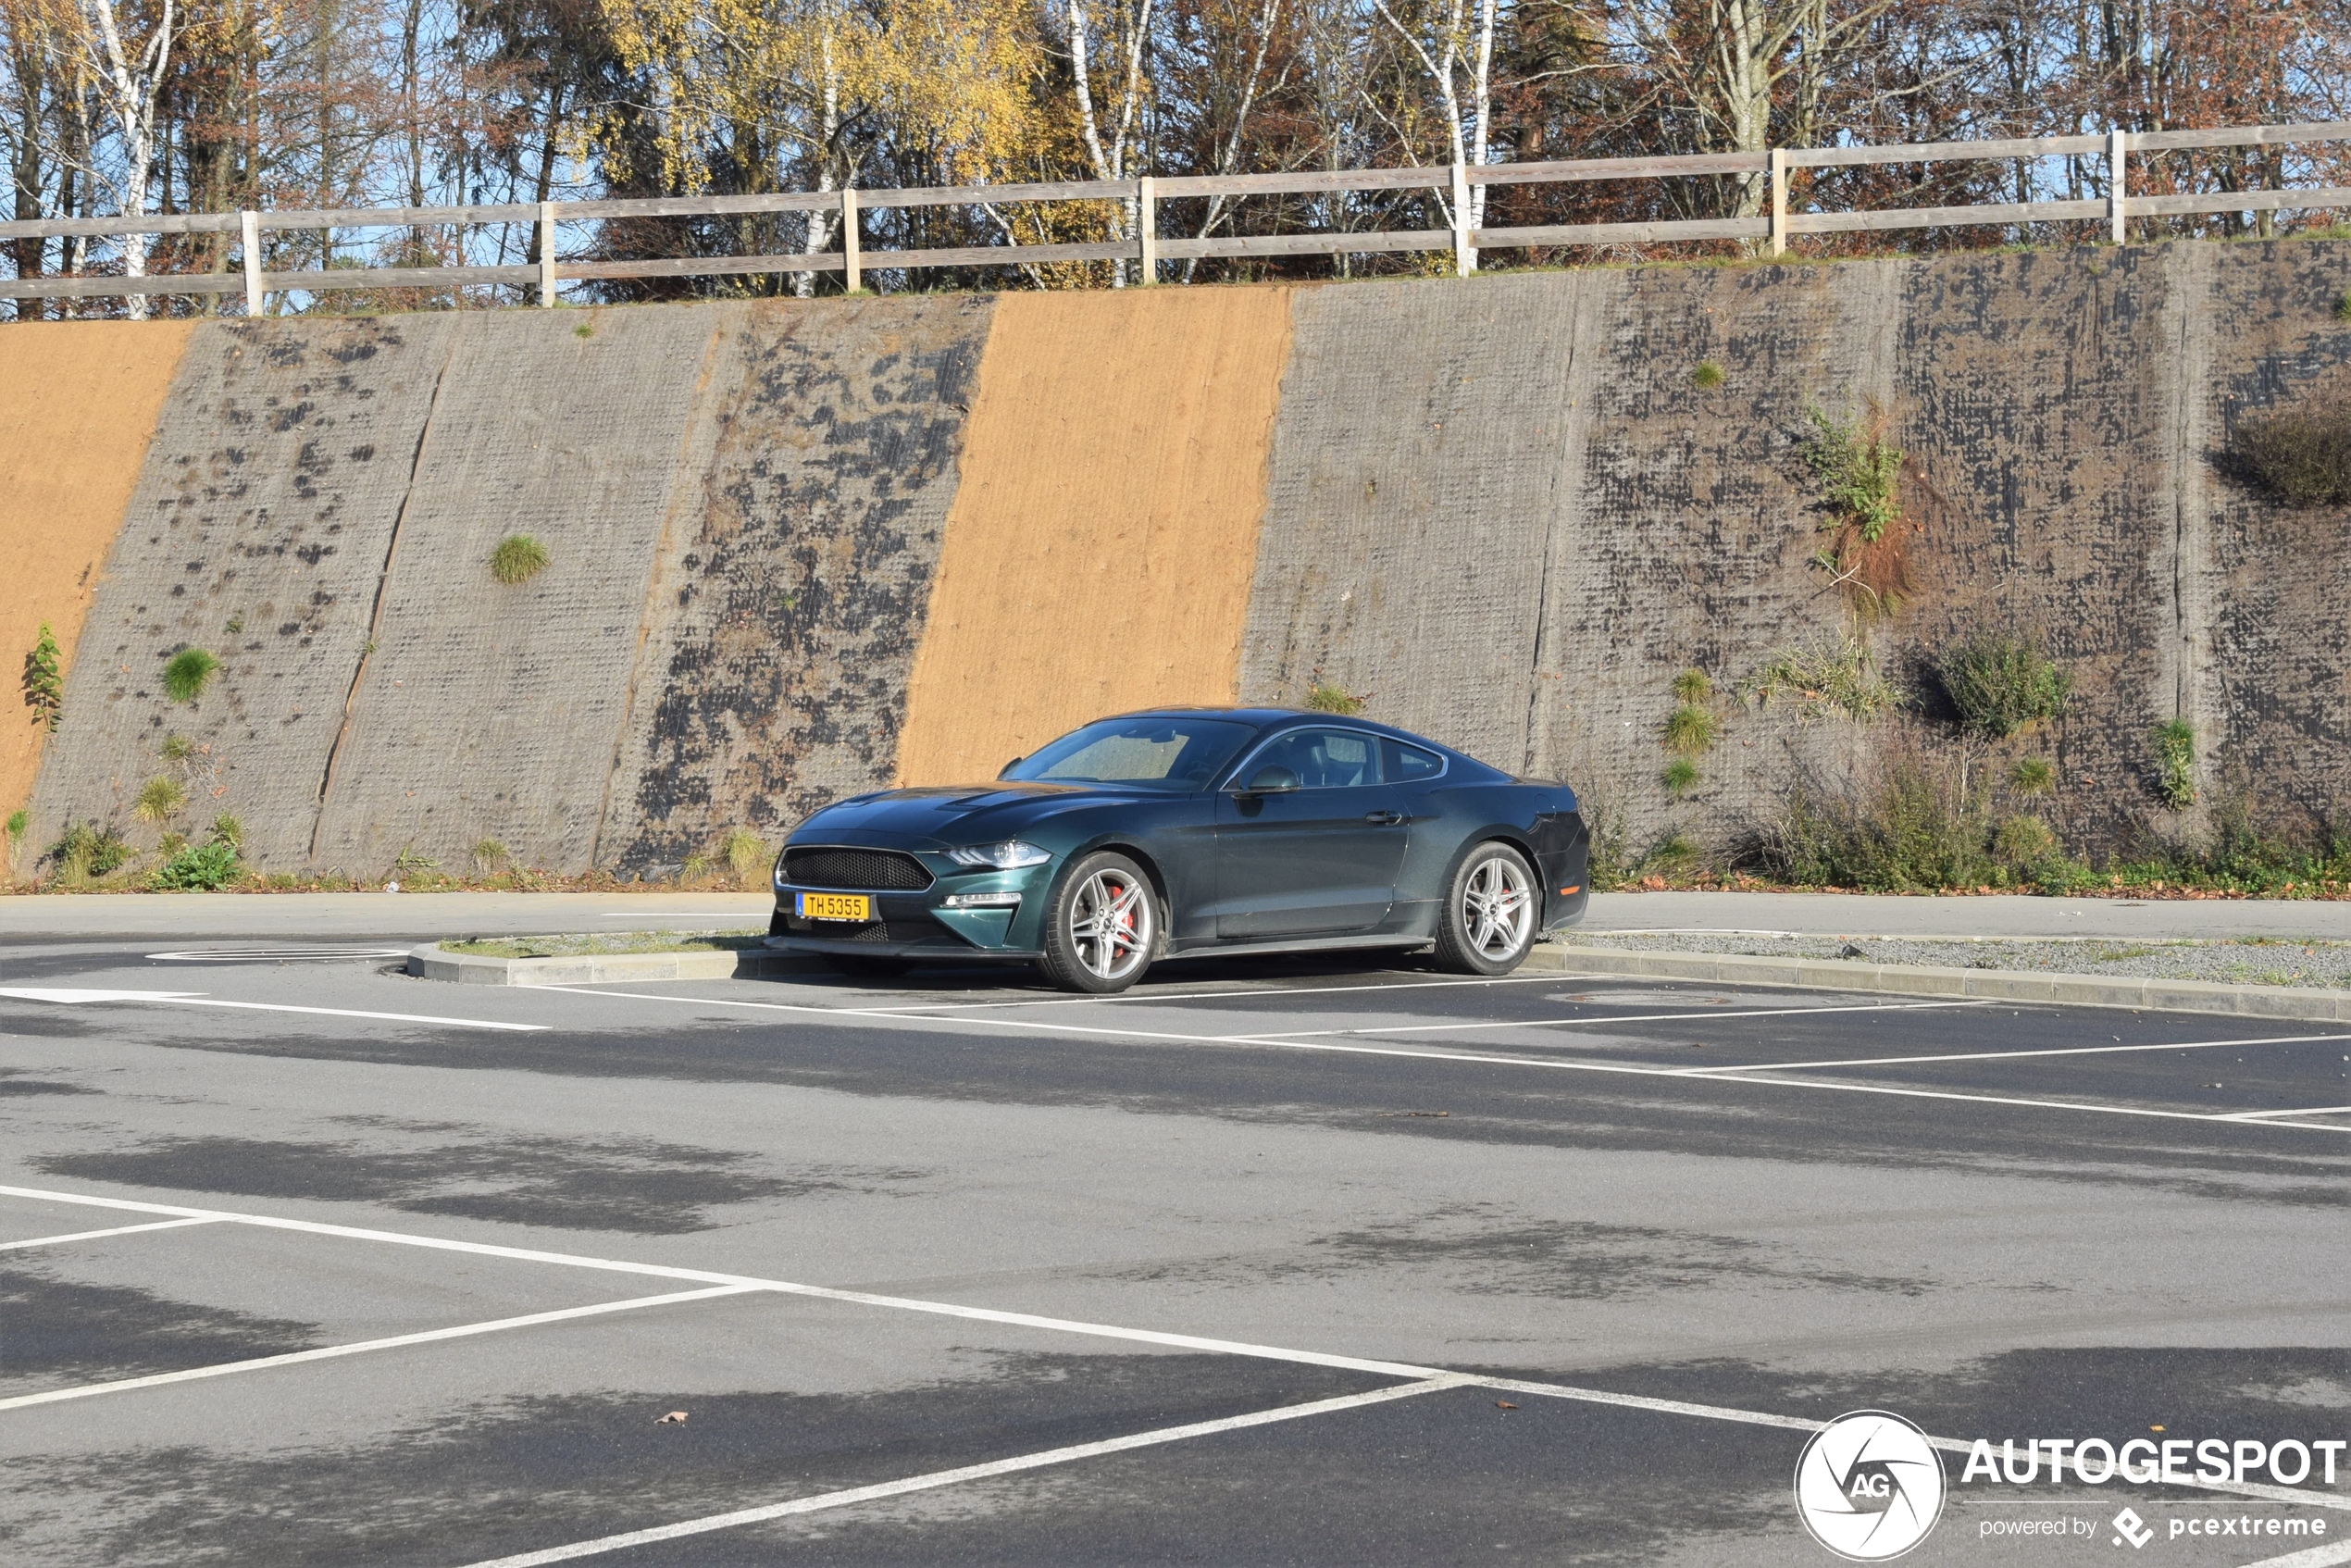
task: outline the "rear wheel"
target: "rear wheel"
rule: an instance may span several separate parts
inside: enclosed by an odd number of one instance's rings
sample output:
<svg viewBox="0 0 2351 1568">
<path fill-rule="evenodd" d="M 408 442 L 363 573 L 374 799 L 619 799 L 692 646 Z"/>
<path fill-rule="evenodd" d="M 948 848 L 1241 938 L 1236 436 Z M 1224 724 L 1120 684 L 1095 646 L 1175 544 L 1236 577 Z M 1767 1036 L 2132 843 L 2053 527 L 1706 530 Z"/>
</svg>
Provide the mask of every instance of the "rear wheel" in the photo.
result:
<svg viewBox="0 0 2351 1568">
<path fill-rule="evenodd" d="M 1084 857 L 1066 871 L 1057 886 L 1048 915 L 1040 967 L 1047 979 L 1063 989 L 1106 995 L 1126 989 L 1142 976 L 1155 954 L 1160 934 L 1160 913 L 1149 879 L 1134 862 L 1114 852 L 1103 852 Z"/>
<path fill-rule="evenodd" d="M 1464 859 L 1452 880 L 1439 923 L 1435 950 L 1437 966 L 1449 972 L 1497 976 L 1511 972 L 1524 961 L 1537 933 L 1537 918 L 1542 902 L 1535 872 L 1524 855 L 1510 844 L 1496 840 L 1480 843 Z"/>
<path fill-rule="evenodd" d="M 825 963 L 837 973 L 847 977 L 862 978 L 888 978 L 904 976 L 913 966 L 912 961 L 889 957 L 836 953 L 822 954 Z"/>
</svg>

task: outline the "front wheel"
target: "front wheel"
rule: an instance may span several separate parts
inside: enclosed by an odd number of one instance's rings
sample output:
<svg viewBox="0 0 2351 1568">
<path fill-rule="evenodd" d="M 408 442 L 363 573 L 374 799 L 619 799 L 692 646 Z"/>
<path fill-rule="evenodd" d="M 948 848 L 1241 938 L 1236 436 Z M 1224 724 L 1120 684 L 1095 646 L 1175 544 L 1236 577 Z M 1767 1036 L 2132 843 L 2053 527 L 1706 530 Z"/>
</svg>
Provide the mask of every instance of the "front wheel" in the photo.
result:
<svg viewBox="0 0 2351 1568">
<path fill-rule="evenodd" d="M 1063 989 L 1097 994 L 1122 992 L 1141 977 L 1155 954 L 1159 935 L 1159 909 L 1149 879 L 1133 861 L 1112 852 L 1089 854 L 1069 868 L 1061 878 L 1049 911 L 1039 967 L 1048 980 Z"/>
<path fill-rule="evenodd" d="M 1499 976 L 1511 972 L 1524 961 L 1537 934 L 1537 915 L 1541 906 L 1540 885 L 1524 855 L 1502 841 L 1487 841 L 1474 848 L 1454 875 L 1439 923 L 1434 952 L 1438 968 L 1456 973 Z"/>
</svg>

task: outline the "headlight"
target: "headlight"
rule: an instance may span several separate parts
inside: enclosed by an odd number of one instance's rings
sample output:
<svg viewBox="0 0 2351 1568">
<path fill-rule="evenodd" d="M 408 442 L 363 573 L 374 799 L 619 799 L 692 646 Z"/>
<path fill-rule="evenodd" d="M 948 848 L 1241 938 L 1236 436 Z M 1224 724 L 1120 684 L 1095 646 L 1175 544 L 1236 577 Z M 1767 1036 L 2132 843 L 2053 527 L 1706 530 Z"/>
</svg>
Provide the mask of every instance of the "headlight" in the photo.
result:
<svg viewBox="0 0 2351 1568">
<path fill-rule="evenodd" d="M 1020 840 L 1008 840 L 989 844 L 959 848 L 947 852 L 947 858 L 962 866 L 976 869 L 1010 870 L 1040 865 L 1051 858 L 1050 852 L 1040 847 Z"/>
</svg>

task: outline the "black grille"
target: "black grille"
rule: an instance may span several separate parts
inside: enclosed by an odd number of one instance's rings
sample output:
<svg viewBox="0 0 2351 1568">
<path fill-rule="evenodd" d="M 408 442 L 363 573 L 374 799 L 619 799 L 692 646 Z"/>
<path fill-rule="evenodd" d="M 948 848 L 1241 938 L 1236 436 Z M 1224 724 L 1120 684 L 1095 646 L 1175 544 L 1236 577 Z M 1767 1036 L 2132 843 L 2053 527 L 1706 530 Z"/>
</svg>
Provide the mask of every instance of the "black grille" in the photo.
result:
<svg viewBox="0 0 2351 1568">
<path fill-rule="evenodd" d="M 899 852 L 838 847 L 789 848 L 785 855 L 785 877 L 792 885 L 854 890 L 919 890 L 928 888 L 934 879 L 921 863 L 910 855 Z"/>
<path fill-rule="evenodd" d="M 809 920 L 794 915 L 783 915 L 780 921 L 785 933 L 830 940 L 900 944 L 957 940 L 939 923 L 921 917 L 862 923 Z"/>
</svg>

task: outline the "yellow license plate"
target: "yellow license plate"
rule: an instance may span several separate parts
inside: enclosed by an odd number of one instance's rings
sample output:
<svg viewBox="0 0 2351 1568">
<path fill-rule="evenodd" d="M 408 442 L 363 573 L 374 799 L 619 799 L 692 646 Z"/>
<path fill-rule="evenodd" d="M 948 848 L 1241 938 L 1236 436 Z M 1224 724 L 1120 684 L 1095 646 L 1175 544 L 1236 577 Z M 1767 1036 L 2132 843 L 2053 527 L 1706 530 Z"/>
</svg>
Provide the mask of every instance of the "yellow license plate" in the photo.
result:
<svg viewBox="0 0 2351 1568">
<path fill-rule="evenodd" d="M 798 912 L 804 918 L 825 920 L 865 921 L 873 918 L 870 897 L 864 895 L 814 893 L 797 893 Z"/>
</svg>

